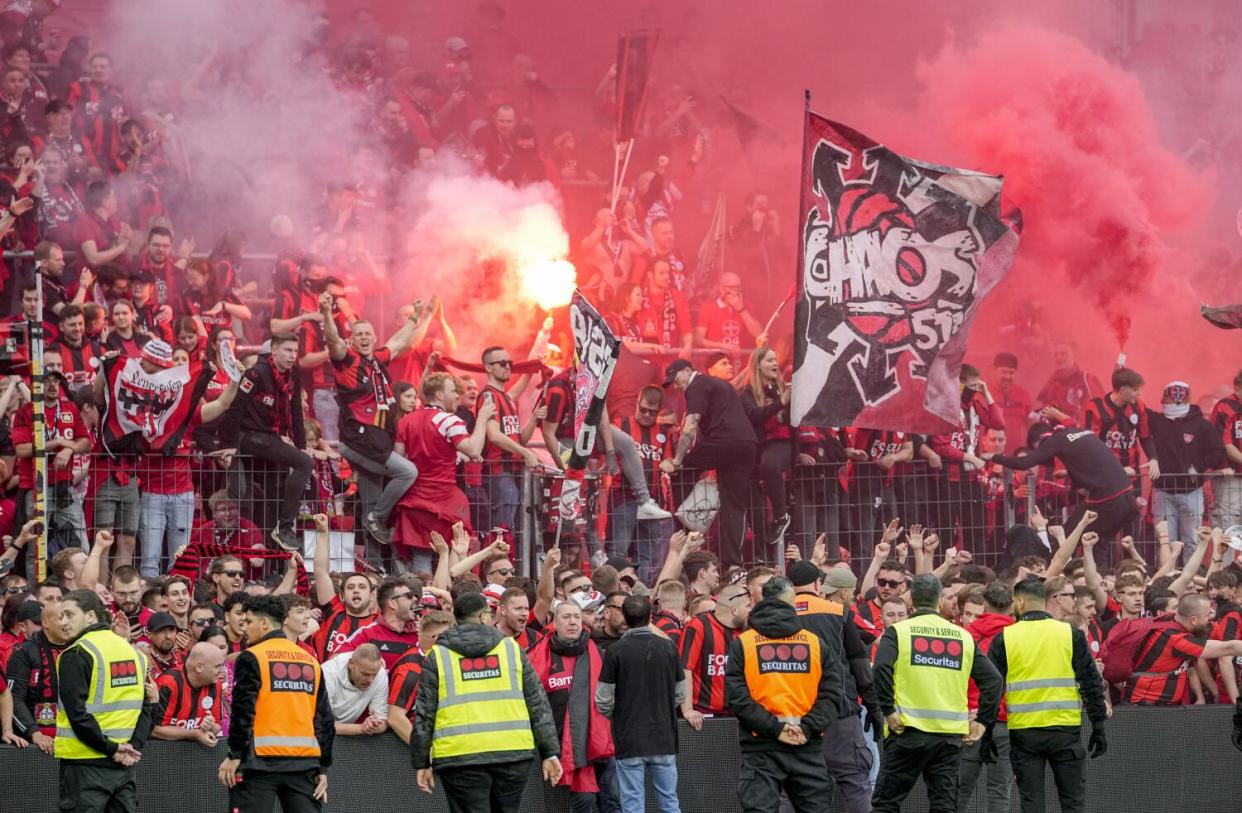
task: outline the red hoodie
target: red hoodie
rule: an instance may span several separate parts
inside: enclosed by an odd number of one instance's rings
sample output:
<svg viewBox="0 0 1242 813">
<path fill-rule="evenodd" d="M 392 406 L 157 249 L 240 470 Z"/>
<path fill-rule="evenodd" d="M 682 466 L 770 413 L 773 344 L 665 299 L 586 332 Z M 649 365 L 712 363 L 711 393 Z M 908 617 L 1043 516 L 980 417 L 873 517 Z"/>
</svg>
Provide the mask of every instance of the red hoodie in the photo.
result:
<svg viewBox="0 0 1242 813">
<path fill-rule="evenodd" d="M 994 613 L 985 613 L 975 620 L 967 629 L 975 639 L 977 646 L 976 657 L 986 657 L 993 640 L 1006 627 L 1016 623 L 1016 619 L 1009 615 Z M 969 684 L 968 697 L 969 709 L 978 710 L 979 692 L 973 680 Z M 1003 694 L 998 715 L 998 722 L 1007 722 L 1007 709 Z"/>
</svg>

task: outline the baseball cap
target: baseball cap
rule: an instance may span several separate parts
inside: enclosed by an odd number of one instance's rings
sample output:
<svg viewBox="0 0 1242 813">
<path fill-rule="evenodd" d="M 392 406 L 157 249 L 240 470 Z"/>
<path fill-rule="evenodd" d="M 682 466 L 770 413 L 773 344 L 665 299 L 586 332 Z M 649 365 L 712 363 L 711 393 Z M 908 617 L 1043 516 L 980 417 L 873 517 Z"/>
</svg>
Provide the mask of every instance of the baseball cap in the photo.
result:
<svg viewBox="0 0 1242 813">
<path fill-rule="evenodd" d="M 22 603 L 18 609 L 17 618 L 18 621 L 32 621 L 41 622 L 42 606 L 38 601 L 29 600 Z"/>
<path fill-rule="evenodd" d="M 994 357 L 993 366 L 1014 369 L 1018 369 L 1018 360 L 1015 354 L 1007 352 L 1001 352 Z"/>
<path fill-rule="evenodd" d="M 858 581 L 856 576 L 849 568 L 841 567 L 832 567 L 825 574 L 822 588 L 826 590 L 833 591 L 847 588 L 852 589 L 856 587 Z"/>
<path fill-rule="evenodd" d="M 603 604 L 605 600 L 605 596 L 597 591 L 593 590 L 585 593 L 579 592 L 571 594 L 571 599 L 582 611 L 591 611 L 598 610 Z"/>
<path fill-rule="evenodd" d="M 129 277 L 131 281 L 149 284 L 154 284 L 156 281 L 154 274 L 148 269 L 138 269 L 130 272 Z"/>
<path fill-rule="evenodd" d="M 141 358 L 163 368 L 171 368 L 173 365 L 171 345 L 159 339 L 151 339 L 142 347 Z"/>
<path fill-rule="evenodd" d="M 176 620 L 170 613 L 164 612 L 157 612 L 151 616 L 146 625 L 148 632 L 155 632 L 170 627 L 176 628 L 178 626 Z"/>
<path fill-rule="evenodd" d="M 688 361 L 684 359 L 676 359 L 667 366 L 663 383 L 664 388 L 672 385 L 674 378 L 682 371 L 688 369 L 693 369 L 693 365 Z"/>
<path fill-rule="evenodd" d="M 444 46 L 446 50 L 456 52 L 467 50 L 468 46 L 467 42 L 461 36 L 453 36 L 446 39 Z"/>
<path fill-rule="evenodd" d="M 802 587 L 814 584 L 818 580 L 822 579 L 823 575 L 819 567 L 809 560 L 801 560 L 794 563 L 787 571 L 787 576 L 794 587 Z"/>
</svg>

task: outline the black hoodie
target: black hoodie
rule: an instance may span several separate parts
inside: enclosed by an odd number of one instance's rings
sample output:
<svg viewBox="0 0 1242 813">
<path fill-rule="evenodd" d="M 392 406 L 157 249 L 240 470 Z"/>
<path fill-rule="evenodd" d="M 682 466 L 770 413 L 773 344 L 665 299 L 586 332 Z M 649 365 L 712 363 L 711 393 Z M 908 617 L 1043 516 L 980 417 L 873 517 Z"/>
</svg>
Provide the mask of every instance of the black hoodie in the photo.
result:
<svg viewBox="0 0 1242 813">
<path fill-rule="evenodd" d="M 416 770 L 431 767 L 431 748 L 434 737 L 434 726 L 438 705 L 439 674 L 437 658 L 428 653 L 418 685 L 415 723 L 410 740 L 412 765 Z M 560 743 L 550 705 L 539 678 L 524 652 L 520 652 L 522 673 L 522 686 L 538 756 L 541 760 L 560 755 Z M 480 657 L 486 655 L 500 643 L 502 635 L 496 628 L 475 623 L 465 623 L 449 629 L 440 636 L 436 647 L 444 647 L 466 657 Z M 530 752 L 500 751 L 485 751 L 461 756 L 438 760 L 435 767 L 440 768 L 467 765 L 482 765 L 525 760 L 536 755 Z"/>
<path fill-rule="evenodd" d="M 785 723 L 753 699 L 747 684 L 743 642 L 740 636 L 732 642 L 726 668 L 725 684 L 726 698 L 739 723 L 740 748 L 744 751 L 796 750 L 808 747 L 819 747 L 818 742 L 829 725 L 836 720 L 843 705 L 844 665 L 839 655 L 830 647 L 821 643 L 820 650 L 821 676 L 817 698 L 813 706 L 801 719 L 801 727 L 808 741 L 804 746 L 791 746 L 778 740 Z M 777 598 L 768 598 L 755 605 L 749 616 L 749 627 L 768 639 L 785 639 L 803 631 L 803 626 L 792 605 Z"/>
<path fill-rule="evenodd" d="M 1192 467 L 1198 474 L 1221 464 L 1226 456 L 1221 436 L 1202 414 L 1198 406 L 1191 404 L 1188 414 L 1179 418 L 1168 418 L 1161 412 L 1148 410 L 1149 426 L 1160 470 L 1160 476 L 1154 483 L 1154 488 L 1170 493 L 1187 493 L 1202 486 L 1202 476 L 1188 473 Z"/>
</svg>

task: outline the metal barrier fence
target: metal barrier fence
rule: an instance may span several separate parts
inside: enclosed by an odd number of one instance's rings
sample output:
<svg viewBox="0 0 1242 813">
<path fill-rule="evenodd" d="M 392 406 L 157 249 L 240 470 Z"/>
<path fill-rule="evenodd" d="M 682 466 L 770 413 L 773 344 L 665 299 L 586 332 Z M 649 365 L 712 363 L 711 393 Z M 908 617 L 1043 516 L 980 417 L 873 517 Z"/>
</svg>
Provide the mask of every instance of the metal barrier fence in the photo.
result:
<svg viewBox="0 0 1242 813">
<path fill-rule="evenodd" d="M 775 564 L 786 554 L 770 534 L 774 498 L 764 483 L 792 506 L 792 522 L 783 539 L 807 557 L 818 533 L 828 533 L 830 559 L 845 554 L 860 571 L 868 566 L 886 523 L 895 518 L 906 528 L 916 523 L 942 538 L 936 561 L 952 546 L 970 552 L 974 562 L 995 567 L 1003 557 L 1006 527 L 1025 520 L 1034 504 L 1055 524 L 1074 499 L 1069 487 L 1041 483 L 997 467 L 959 479 L 921 463 L 900 464 L 889 472 L 872 463 L 801 465 L 773 479 L 756 469 L 749 498 L 742 565 Z M 262 459 L 207 451 L 216 447 L 209 436 L 189 451 L 170 456 L 151 454 L 112 461 L 97 455 L 78 455 L 61 483 L 49 460 L 48 555 L 76 544 L 87 548 L 97 529 L 109 528 L 121 536 L 111 554 L 112 566 L 132 562 L 149 576 L 167 573 L 175 553 L 193 541 L 245 548 L 273 548 L 269 533 L 278 521 L 286 470 Z M 562 474 L 551 469 L 502 471 L 475 464 L 459 468 L 458 484 L 468 500 L 471 523 L 480 536 L 499 525 L 509 529 L 520 573 L 537 576 L 542 553 L 559 544 L 564 564 L 584 563 L 594 555 L 624 556 L 639 564 L 640 576 L 649 582 L 658 572 L 678 520 L 637 520 L 633 496 L 622 474 L 588 473 L 574 519 L 558 519 Z M 366 491 L 348 461 L 334 457 L 314 460 L 314 471 L 297 513 L 307 560 L 313 551 L 311 514 L 323 512 L 332 519 L 333 570 L 374 569 L 387 572 L 431 567 L 427 557 L 412 557 L 406 548 L 378 546 L 362 529 Z M 651 493 L 681 518 L 698 513 L 698 519 L 714 516 L 711 488 L 693 488 L 694 477 L 675 485 L 666 475 Z M 34 511 L 31 491 L 17 492 L 14 529 Z M 247 577 L 260 580 L 284 570 L 280 562 L 257 563 Z M 888 556 L 911 560 L 901 537 Z"/>
<path fill-rule="evenodd" d="M 1220 705 L 1177 708 L 1118 708 L 1109 725 L 1110 751 L 1101 759 L 1087 761 L 1088 809 L 1096 813 L 1225 813 L 1236 810 L 1242 790 L 1242 756 L 1229 745 L 1232 708 Z M 447 811 L 440 786 L 430 798 L 418 791 L 407 748 L 392 734 L 371 737 L 337 737 L 333 764 L 329 772 L 329 811 L 420 810 Z M 228 807 L 226 793 L 216 779 L 216 770 L 227 752 L 224 744 L 210 750 L 193 743 L 150 742 L 136 768 L 141 812 L 215 813 Z M 685 813 L 732 813 L 739 810 L 736 791 L 738 762 L 736 722 L 728 719 L 708 719 L 700 733 L 680 723 L 678 794 Z M 57 811 L 58 762 L 32 748 L 17 750 L 0 745 L 0 808 L 28 813 Z M 536 765 L 527 784 L 522 810 L 558 813 L 570 810 L 567 791 L 549 789 L 539 781 Z M 927 811 L 928 801 L 920 781 L 902 809 L 906 811 Z M 986 777 L 981 775 L 967 813 L 985 810 Z M 1060 811 L 1049 774 L 1047 797 L 1050 811 Z M 647 810 L 655 812 L 654 795 L 649 788 Z M 1019 810 L 1016 787 L 1011 795 L 1012 811 Z M 833 799 L 833 813 L 841 811 L 840 799 Z"/>
</svg>

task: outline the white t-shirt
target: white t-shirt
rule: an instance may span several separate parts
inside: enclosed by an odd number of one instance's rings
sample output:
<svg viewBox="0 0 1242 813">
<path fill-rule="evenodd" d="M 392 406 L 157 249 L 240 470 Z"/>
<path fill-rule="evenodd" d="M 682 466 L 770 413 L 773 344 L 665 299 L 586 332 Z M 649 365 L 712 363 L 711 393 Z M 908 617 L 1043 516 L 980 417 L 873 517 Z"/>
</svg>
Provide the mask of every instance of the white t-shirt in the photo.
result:
<svg viewBox="0 0 1242 813">
<path fill-rule="evenodd" d="M 339 654 L 321 665 L 322 678 L 327 691 L 335 720 L 346 723 L 355 723 L 369 710 L 370 714 L 383 720 L 387 719 L 388 705 L 387 701 L 389 682 L 387 672 L 382 663 L 378 674 L 367 689 L 361 691 L 350 681 L 348 668 L 353 652 Z"/>
</svg>

